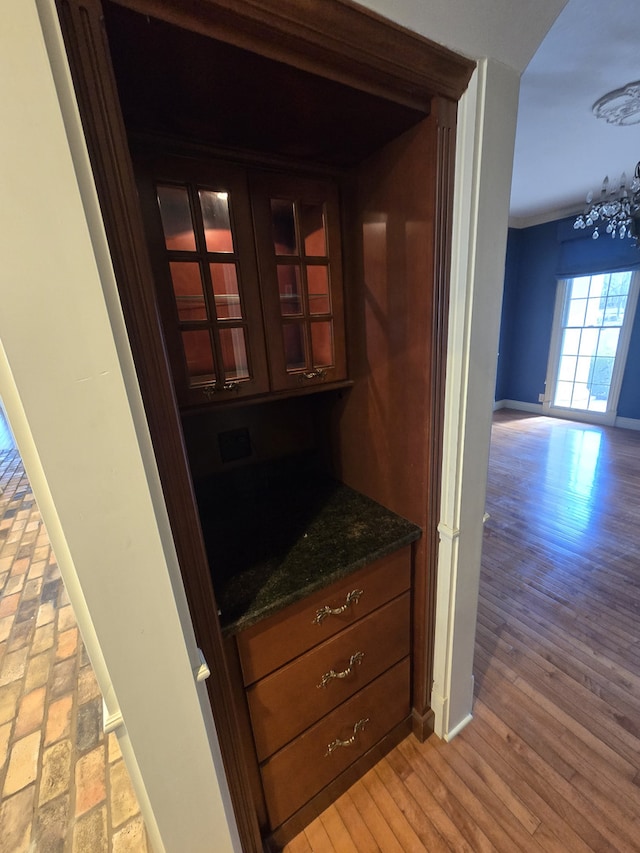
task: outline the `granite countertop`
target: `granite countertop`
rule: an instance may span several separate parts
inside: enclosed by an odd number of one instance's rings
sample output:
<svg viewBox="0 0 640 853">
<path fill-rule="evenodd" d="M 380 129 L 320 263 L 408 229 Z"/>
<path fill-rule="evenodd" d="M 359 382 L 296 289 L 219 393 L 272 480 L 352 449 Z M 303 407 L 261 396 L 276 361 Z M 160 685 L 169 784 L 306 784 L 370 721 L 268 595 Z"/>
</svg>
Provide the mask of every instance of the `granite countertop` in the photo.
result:
<svg viewBox="0 0 640 853">
<path fill-rule="evenodd" d="M 304 470 L 276 475 L 215 477 L 200 483 L 196 489 L 202 525 L 223 632 L 228 635 L 248 626 L 365 565 L 417 540 L 421 534 L 420 528 L 365 496 L 337 481 Z"/>
</svg>

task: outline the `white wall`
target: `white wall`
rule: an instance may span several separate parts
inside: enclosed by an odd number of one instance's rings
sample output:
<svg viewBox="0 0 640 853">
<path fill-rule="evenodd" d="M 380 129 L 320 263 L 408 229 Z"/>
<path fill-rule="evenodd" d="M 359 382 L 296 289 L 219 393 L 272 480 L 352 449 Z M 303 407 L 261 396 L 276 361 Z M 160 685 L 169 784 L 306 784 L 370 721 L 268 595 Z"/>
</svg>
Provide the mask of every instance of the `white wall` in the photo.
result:
<svg viewBox="0 0 640 853">
<path fill-rule="evenodd" d="M 0 184 L 2 188 L 0 352 L 0 391 L 110 714 L 124 718 L 118 735 L 145 817 L 155 852 L 232 851 L 235 837 L 228 818 L 226 788 L 204 685 L 196 685 L 192 670 L 199 663 L 181 582 L 92 185 L 87 179 L 86 155 L 77 145 L 82 138 L 65 71 L 53 0 L 4 0 L 0 12 L 0 112 Z M 41 11 L 57 77 L 54 81 L 37 10 Z"/>
</svg>

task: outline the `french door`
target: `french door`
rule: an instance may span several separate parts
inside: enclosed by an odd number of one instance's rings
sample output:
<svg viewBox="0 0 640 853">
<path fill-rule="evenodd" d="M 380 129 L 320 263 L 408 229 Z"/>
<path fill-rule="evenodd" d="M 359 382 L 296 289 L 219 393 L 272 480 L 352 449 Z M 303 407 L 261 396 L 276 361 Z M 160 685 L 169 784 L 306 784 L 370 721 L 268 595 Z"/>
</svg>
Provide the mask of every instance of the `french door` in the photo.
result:
<svg viewBox="0 0 640 853">
<path fill-rule="evenodd" d="M 614 423 L 633 319 L 637 302 L 638 274 L 631 272 L 617 272 L 582 276 L 559 281 L 546 381 L 546 389 L 543 410 L 549 414 L 607 424 Z"/>
</svg>

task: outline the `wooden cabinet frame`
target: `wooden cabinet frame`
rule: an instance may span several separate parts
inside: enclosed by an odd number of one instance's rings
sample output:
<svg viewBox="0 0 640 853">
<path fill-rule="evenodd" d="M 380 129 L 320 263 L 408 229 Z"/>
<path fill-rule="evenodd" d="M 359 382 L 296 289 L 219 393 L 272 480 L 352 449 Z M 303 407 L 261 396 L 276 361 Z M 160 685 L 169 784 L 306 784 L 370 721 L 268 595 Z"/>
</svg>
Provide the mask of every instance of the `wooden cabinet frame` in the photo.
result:
<svg viewBox="0 0 640 853">
<path fill-rule="evenodd" d="M 413 298 L 426 293 L 428 303 L 420 314 L 428 326 L 420 331 L 424 350 L 412 368 L 425 380 L 413 430 L 415 442 L 420 442 L 421 488 L 416 492 L 419 509 L 411 515 L 425 530 L 416 561 L 414 584 L 414 634 L 413 701 L 416 734 L 424 738 L 430 726 L 438 507 L 440 480 L 455 134 L 456 101 L 468 85 L 473 63 L 346 0 L 190 0 L 118 0 L 123 6 L 164 20 L 408 106 L 422 109 L 428 115 L 417 135 L 428 141 L 428 157 L 413 155 L 430 213 L 420 226 L 429 246 L 419 265 L 405 273 Z M 234 682 L 225 653 L 190 477 L 179 415 L 163 340 L 151 268 L 105 29 L 101 0 L 56 0 L 124 314 L 196 635 L 213 674 L 207 684 L 243 850 L 261 851 L 262 842 L 240 726 L 234 708 Z M 394 463 L 391 459 L 374 483 L 359 465 L 345 461 L 344 478 L 398 512 L 403 510 L 393 487 Z M 339 435 L 336 440 L 343 453 L 353 444 L 367 406 L 366 387 L 356 392 L 346 418 L 353 424 L 353 435 Z M 366 322 L 357 303 L 351 316 L 362 339 L 367 335 Z M 402 157 L 403 140 L 394 146 L 394 157 Z M 363 271 L 355 263 L 350 272 L 362 280 Z M 362 293 L 356 288 L 352 299 L 362 300 Z M 362 376 L 363 363 L 354 365 Z"/>
</svg>

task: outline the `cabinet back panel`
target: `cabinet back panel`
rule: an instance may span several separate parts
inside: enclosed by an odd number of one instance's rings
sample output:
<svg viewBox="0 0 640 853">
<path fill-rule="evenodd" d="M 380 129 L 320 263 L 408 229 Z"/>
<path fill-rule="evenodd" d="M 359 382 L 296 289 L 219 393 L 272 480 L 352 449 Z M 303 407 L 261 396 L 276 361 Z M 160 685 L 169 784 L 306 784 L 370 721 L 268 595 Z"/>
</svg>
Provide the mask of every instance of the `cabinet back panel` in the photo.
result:
<svg viewBox="0 0 640 853">
<path fill-rule="evenodd" d="M 301 454 L 316 449 L 316 433 L 312 416 L 312 403 L 306 397 L 244 407 L 224 408 L 187 414 L 183 418 L 183 430 L 193 478 L 196 480 L 243 465 L 260 463 L 286 456 Z M 248 433 L 249 453 L 225 463 L 220 446 L 222 440 L 223 449 L 229 433 L 235 432 Z"/>
</svg>

